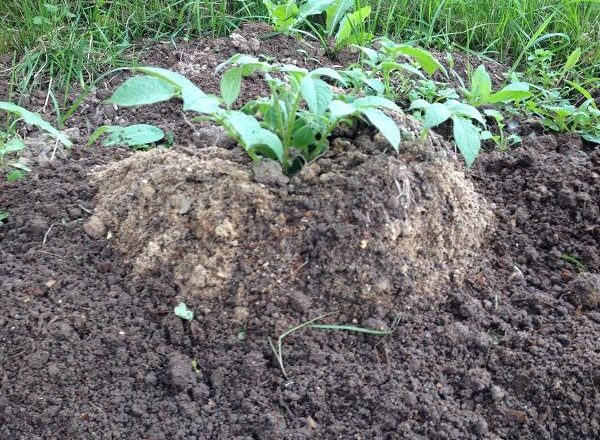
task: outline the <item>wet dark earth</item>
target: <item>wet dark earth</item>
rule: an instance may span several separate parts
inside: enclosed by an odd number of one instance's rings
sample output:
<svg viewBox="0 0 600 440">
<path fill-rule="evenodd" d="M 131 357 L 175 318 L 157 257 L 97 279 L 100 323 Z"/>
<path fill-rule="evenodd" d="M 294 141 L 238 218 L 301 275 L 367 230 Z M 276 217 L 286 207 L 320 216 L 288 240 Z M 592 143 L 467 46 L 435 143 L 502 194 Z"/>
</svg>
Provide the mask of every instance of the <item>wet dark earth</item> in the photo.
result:
<svg viewBox="0 0 600 440">
<path fill-rule="evenodd" d="M 396 309 L 378 313 L 381 323 L 395 330 L 388 336 L 308 329 L 289 335 L 283 349 L 288 380 L 283 375 L 268 342 L 283 315 L 295 320 L 293 325 L 323 312 L 300 295 L 288 310 L 267 302 L 241 326 L 201 308 L 198 299 L 184 298 L 197 315 L 192 325 L 176 317 L 172 309 L 182 298 L 166 269 L 137 276 L 108 238 L 92 239 L 83 228 L 94 209 L 96 190 L 87 179 L 92 168 L 130 156 L 128 150 L 78 146 L 68 156 L 40 162 L 26 180 L 0 184 L 0 207 L 10 213 L 0 232 L 0 438 L 24 440 L 79 439 L 184 439 L 589 439 L 600 438 L 600 249 L 600 148 L 582 144 L 578 136 L 541 136 L 525 138 L 523 146 L 505 153 L 483 153 L 467 176 L 490 204 L 497 224 L 485 243 L 485 257 L 475 262 L 463 287 L 450 286 L 435 296 L 401 295 Z M 177 118 L 165 103 L 147 116 L 177 128 Z M 86 121 L 92 121 L 93 101 L 69 123 L 85 134 Z M 130 115 L 97 115 L 105 121 Z"/>
</svg>

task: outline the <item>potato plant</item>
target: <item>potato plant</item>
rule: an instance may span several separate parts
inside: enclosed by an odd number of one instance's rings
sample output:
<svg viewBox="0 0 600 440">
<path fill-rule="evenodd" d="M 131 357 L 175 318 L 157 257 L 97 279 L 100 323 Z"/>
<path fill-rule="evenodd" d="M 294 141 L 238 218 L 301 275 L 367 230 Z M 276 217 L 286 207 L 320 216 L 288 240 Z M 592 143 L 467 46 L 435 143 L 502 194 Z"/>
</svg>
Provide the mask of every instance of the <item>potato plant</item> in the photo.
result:
<svg viewBox="0 0 600 440">
<path fill-rule="evenodd" d="M 346 93 L 346 89 L 333 87 L 323 77 L 344 87 L 344 80 L 336 69 L 320 68 L 311 71 L 292 65 L 271 64 L 250 56 L 237 54 L 217 67 L 217 71 L 224 71 L 221 80 L 221 97 L 207 95 L 182 75 L 161 68 L 141 67 L 133 70 L 146 74 L 127 79 L 115 92 L 108 101 L 121 106 L 134 106 L 151 104 L 175 98 L 183 99 L 183 110 L 199 113 L 195 120 L 211 120 L 224 127 L 227 133 L 241 145 L 252 159 L 266 157 L 279 161 L 286 173 L 296 173 L 304 164 L 314 161 L 328 149 L 328 138 L 338 124 L 358 116 L 376 127 L 390 143 L 391 147 L 397 150 L 400 142 L 400 132 L 393 119 L 383 111 L 400 111 L 394 102 L 382 97 L 372 96 L 359 97 Z M 264 77 L 270 92 L 269 96 L 255 99 L 245 103 L 239 111 L 231 108 L 239 96 L 243 78 L 258 73 Z"/>
</svg>

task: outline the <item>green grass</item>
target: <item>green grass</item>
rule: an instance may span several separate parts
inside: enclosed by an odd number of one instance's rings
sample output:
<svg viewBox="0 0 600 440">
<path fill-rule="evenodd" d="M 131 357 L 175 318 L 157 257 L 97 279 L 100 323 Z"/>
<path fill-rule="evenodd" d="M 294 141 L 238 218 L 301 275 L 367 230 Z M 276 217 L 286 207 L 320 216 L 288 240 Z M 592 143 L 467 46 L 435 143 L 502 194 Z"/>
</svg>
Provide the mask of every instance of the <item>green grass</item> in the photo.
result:
<svg viewBox="0 0 600 440">
<path fill-rule="evenodd" d="M 146 38 L 164 40 L 179 38 L 191 38 L 202 35 L 223 35 L 242 21 L 253 21 L 265 16 L 263 6 L 257 0 L 30 0 L 12 1 L 4 0 L 0 33 L 0 52 L 17 51 L 20 60 L 16 67 L 17 88 L 22 91 L 48 82 L 51 77 L 56 88 L 75 82 L 86 83 L 98 72 L 123 63 L 122 55 L 131 48 L 131 44 Z M 600 76 L 600 0 L 360 0 L 373 6 L 372 30 L 377 34 L 417 42 L 425 46 L 456 46 L 465 50 L 484 53 L 512 64 L 515 59 L 526 63 L 528 53 L 539 47 L 547 48 L 556 54 L 554 60 L 561 64 L 575 47 L 583 47 L 585 64 L 584 76 Z"/>
</svg>

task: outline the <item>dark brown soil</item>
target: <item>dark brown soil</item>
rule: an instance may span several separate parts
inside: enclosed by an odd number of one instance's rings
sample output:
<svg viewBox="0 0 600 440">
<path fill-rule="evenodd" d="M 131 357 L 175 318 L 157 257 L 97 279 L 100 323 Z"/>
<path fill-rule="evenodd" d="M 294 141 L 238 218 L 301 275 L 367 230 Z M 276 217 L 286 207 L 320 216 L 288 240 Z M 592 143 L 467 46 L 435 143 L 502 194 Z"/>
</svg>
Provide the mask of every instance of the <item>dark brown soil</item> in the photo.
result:
<svg viewBox="0 0 600 440">
<path fill-rule="evenodd" d="M 186 294 L 185 301 L 198 315 L 190 325 L 174 315 L 173 307 L 183 298 L 169 267 L 156 266 L 139 274 L 109 238 L 92 239 L 83 229 L 96 205 L 96 188 L 87 180 L 95 165 L 106 165 L 131 155 L 121 149 L 75 148 L 70 157 L 40 162 L 28 179 L 12 184 L 0 183 L 0 205 L 11 217 L 0 229 L 0 439 L 96 439 L 591 439 L 600 438 L 600 326 L 599 257 L 600 149 L 584 150 L 578 138 L 545 136 L 525 140 L 524 146 L 504 154 L 495 152 L 481 156 L 469 178 L 491 206 L 497 224 L 461 288 L 451 284 L 436 296 L 399 291 L 393 310 L 369 305 L 355 323 L 343 310 L 329 317 L 329 322 L 395 328 L 391 336 L 379 337 L 342 331 L 304 330 L 289 336 L 284 345 L 284 362 L 290 380 L 284 378 L 267 340 L 285 329 L 328 311 L 314 292 L 291 292 L 288 301 L 256 300 L 242 324 L 204 308 L 201 297 Z M 173 103 L 144 110 L 147 122 L 158 121 L 165 127 L 183 128 Z M 99 103 L 92 100 L 70 124 L 83 134 Z M 99 114 L 97 123 L 143 115 L 119 111 L 109 119 Z M 289 268 L 289 276 L 299 276 L 304 268 L 302 259 Z M 190 127 L 187 135 L 179 135 L 183 145 L 198 143 Z M 205 89 L 213 79 L 197 77 Z M 340 268 L 340 283 L 346 273 Z"/>
</svg>

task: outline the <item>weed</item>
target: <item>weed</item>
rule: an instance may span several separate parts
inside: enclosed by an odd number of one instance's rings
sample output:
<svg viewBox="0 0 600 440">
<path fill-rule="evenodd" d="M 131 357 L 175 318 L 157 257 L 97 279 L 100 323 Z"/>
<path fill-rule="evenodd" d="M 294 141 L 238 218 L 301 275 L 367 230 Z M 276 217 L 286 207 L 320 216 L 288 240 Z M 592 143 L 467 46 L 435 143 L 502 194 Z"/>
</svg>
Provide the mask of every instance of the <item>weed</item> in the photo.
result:
<svg viewBox="0 0 600 440">
<path fill-rule="evenodd" d="M 289 380 L 289 378 L 285 369 L 283 357 L 283 343 L 286 337 L 293 333 L 306 328 L 312 328 L 325 330 L 346 331 L 356 332 L 370 335 L 383 336 L 391 334 L 393 330 L 386 331 L 349 325 L 331 324 L 316 324 L 316 323 L 333 314 L 331 311 L 330 313 L 324 314 L 301 324 L 286 331 L 277 338 L 276 343 L 269 339 L 269 343 L 274 354 L 278 362 L 278 364 L 285 378 Z"/>
<path fill-rule="evenodd" d="M 573 265 L 577 267 L 579 271 L 583 272 L 587 272 L 588 270 L 586 266 L 576 257 L 568 254 L 561 254 L 560 259 Z"/>
<path fill-rule="evenodd" d="M 505 151 L 511 146 L 521 143 L 522 138 L 514 133 L 507 135 L 506 136 L 504 120 L 504 116 L 498 111 L 494 109 L 484 109 L 484 113 L 487 117 L 492 118 L 495 122 L 498 130 L 498 134 L 493 134 L 489 131 L 482 132 L 481 137 L 482 140 L 489 140 L 493 141 L 499 151 Z"/>
<path fill-rule="evenodd" d="M 522 82 L 515 82 L 508 85 L 496 92 L 493 92 L 491 79 L 482 63 L 474 72 L 471 76 L 471 84 L 470 88 L 464 88 L 463 90 L 467 103 L 475 107 L 479 107 L 485 105 L 491 105 L 511 102 L 522 101 L 532 96 L 529 90 L 529 84 Z"/>
<path fill-rule="evenodd" d="M 194 316 L 194 312 L 190 310 L 184 302 L 180 302 L 174 309 L 174 311 L 175 315 L 184 320 L 190 321 L 193 320 Z"/>
<path fill-rule="evenodd" d="M 8 125 L 8 131 L 0 131 L 0 167 L 8 165 L 12 170 L 7 173 L 6 177 L 7 181 L 12 182 L 22 179 L 30 169 L 22 162 L 15 160 L 8 160 L 7 156 L 16 156 L 27 147 L 23 140 L 18 137 L 15 131 L 15 123 L 21 118 L 25 123 L 36 126 L 52 136 L 59 142 L 68 147 L 72 146 L 71 142 L 63 133 L 56 129 L 46 121 L 38 113 L 33 113 L 22 107 L 10 102 L 0 101 L 0 109 L 19 118 Z"/>
<path fill-rule="evenodd" d="M 0 224 L 3 223 L 4 223 L 8 220 L 9 216 L 8 212 L 4 211 L 5 210 L 0 210 Z"/>
<path fill-rule="evenodd" d="M 277 4 L 269 0 L 262 0 L 268 12 L 271 21 L 276 29 L 288 33 L 300 34 L 316 39 L 328 55 L 335 56 L 344 47 L 354 44 L 366 44 L 373 38 L 373 34 L 366 30 L 366 23 L 371 13 L 371 6 L 358 7 L 355 0 L 307 0 L 300 5 L 294 0 L 289 0 L 285 3 Z M 313 17 L 325 14 L 324 24 Z M 334 40 L 333 47 L 329 42 L 330 38 Z M 301 28 L 310 30 L 306 31 Z"/>
</svg>

